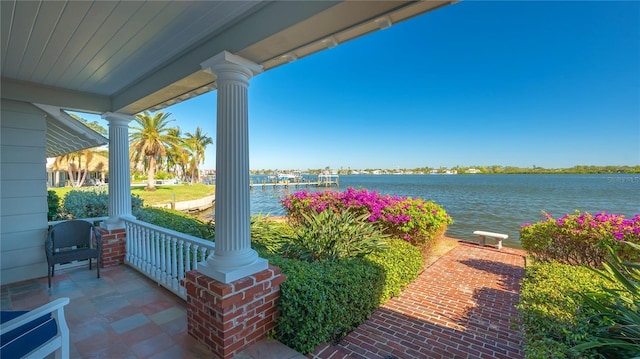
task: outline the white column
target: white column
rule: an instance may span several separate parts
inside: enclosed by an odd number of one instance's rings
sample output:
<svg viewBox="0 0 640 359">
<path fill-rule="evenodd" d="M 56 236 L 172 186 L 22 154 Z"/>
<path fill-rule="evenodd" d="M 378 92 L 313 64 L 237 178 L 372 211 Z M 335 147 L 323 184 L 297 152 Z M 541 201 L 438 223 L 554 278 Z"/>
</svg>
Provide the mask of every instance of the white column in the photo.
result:
<svg viewBox="0 0 640 359">
<path fill-rule="evenodd" d="M 217 121 L 216 144 L 216 174 L 215 251 L 198 268 L 199 272 L 226 284 L 269 268 L 267 260 L 259 257 L 256 251 L 251 248 L 250 227 L 250 196 L 248 124 L 248 91 L 249 79 L 262 71 L 261 66 L 225 51 L 202 63 L 202 68 L 217 75 Z"/>
<path fill-rule="evenodd" d="M 124 224 L 121 219 L 125 218 L 132 219 L 136 218 L 131 214 L 131 196 L 128 125 L 134 118 L 133 116 L 109 112 L 102 115 L 102 118 L 108 121 L 109 125 L 109 179 L 108 184 L 109 206 L 108 213 L 109 219 L 104 222 L 103 226 L 110 230 L 120 228 L 124 228 Z"/>
</svg>

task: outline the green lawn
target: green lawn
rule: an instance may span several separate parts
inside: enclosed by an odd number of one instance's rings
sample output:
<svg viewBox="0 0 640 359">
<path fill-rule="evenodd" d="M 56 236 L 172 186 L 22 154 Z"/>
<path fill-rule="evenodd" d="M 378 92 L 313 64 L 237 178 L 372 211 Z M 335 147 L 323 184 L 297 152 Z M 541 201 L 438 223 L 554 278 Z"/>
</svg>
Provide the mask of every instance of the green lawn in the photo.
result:
<svg viewBox="0 0 640 359">
<path fill-rule="evenodd" d="M 192 185 L 186 184 L 181 185 L 158 185 L 156 191 L 145 191 L 143 186 L 131 186 L 131 193 L 137 195 L 143 199 L 145 205 L 163 204 L 170 203 L 173 199 L 177 202 L 182 201 L 197 199 L 215 194 L 215 186 L 211 185 L 197 184 Z M 107 186 L 102 187 L 90 187 L 74 188 L 70 187 L 58 188 L 51 188 L 60 198 L 64 198 L 67 193 L 72 190 L 95 191 L 107 191 Z"/>
</svg>

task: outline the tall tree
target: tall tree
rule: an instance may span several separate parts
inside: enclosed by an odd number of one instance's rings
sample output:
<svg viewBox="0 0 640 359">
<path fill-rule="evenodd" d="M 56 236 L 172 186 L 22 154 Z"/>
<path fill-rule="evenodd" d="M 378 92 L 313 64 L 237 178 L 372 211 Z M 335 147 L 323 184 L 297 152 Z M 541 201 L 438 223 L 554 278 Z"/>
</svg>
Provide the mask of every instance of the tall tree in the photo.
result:
<svg viewBox="0 0 640 359">
<path fill-rule="evenodd" d="M 191 183 L 193 184 L 199 177 L 199 165 L 204 163 L 206 146 L 213 144 L 213 139 L 207 136 L 207 134 L 202 132 L 202 129 L 198 126 L 196 129 L 195 133 L 186 133 L 184 141 L 185 145 L 191 152 L 190 164 L 191 170 Z"/>
<path fill-rule="evenodd" d="M 135 115 L 135 124 L 131 127 L 132 131 L 130 136 L 132 155 L 136 161 L 142 160 L 146 163 L 147 173 L 147 185 L 144 190 L 152 191 L 156 191 L 155 182 L 156 163 L 162 162 L 167 153 L 167 149 L 179 142 L 179 138 L 175 136 L 175 128 L 169 127 L 169 123 L 175 120 L 169 119 L 170 113 L 166 113 L 160 112 L 152 114 L 147 111 Z"/>
<path fill-rule="evenodd" d="M 93 121 L 89 122 L 89 121 L 75 114 L 71 113 L 70 116 L 75 119 L 79 121 L 96 132 L 104 136 L 108 136 L 108 130 L 99 123 L 97 121 Z"/>
<path fill-rule="evenodd" d="M 184 141 L 180 128 L 171 129 L 172 136 L 180 139 L 179 142 L 173 145 L 168 149 L 167 156 L 167 169 L 177 177 L 181 180 L 184 180 L 187 173 L 187 169 L 189 160 L 190 153 L 184 146 Z"/>
<path fill-rule="evenodd" d="M 76 187 L 81 187 L 86 180 L 89 172 L 89 165 L 93 157 L 94 152 L 90 149 L 85 149 L 83 150 L 69 153 L 55 158 L 52 169 L 57 171 L 65 169 L 65 166 L 68 176 L 68 181 L 71 186 Z M 82 163 L 84 158 L 84 164 Z"/>
</svg>

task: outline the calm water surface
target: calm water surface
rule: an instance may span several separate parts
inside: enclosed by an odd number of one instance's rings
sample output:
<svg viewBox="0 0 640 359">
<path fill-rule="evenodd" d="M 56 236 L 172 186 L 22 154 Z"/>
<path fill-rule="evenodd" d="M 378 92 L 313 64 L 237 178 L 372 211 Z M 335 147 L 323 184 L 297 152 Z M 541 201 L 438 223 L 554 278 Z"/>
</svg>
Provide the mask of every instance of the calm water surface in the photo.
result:
<svg viewBox="0 0 640 359">
<path fill-rule="evenodd" d="M 379 193 L 420 198 L 433 201 L 442 206 L 456 223 L 448 227 L 447 235 L 458 239 L 475 240 L 472 231 L 483 230 L 508 234 L 510 238 L 503 243 L 507 246 L 519 247 L 519 228 L 524 223 L 541 221 L 543 210 L 556 217 L 579 210 L 583 212 L 597 213 L 603 211 L 622 214 L 629 219 L 640 212 L 640 175 L 341 175 L 339 190 L 344 190 L 348 187 L 361 188 L 378 191 Z M 297 189 L 253 188 L 251 192 L 251 214 L 285 215 L 279 202 L 284 196 L 307 188 L 302 187 Z M 326 188 L 308 187 L 310 191 L 328 190 Z M 261 181 L 260 177 L 254 177 L 255 182 Z"/>
</svg>

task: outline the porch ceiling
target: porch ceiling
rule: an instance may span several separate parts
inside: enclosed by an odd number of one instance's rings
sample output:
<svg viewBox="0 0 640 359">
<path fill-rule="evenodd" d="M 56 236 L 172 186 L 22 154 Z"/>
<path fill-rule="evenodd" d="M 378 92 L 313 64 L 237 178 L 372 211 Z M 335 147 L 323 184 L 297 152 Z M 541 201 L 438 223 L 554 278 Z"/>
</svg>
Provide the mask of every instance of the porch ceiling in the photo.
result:
<svg viewBox="0 0 640 359">
<path fill-rule="evenodd" d="M 3 98 L 55 106 L 61 108 L 99 113 L 114 112 L 133 114 L 149 109 L 156 110 L 215 89 L 215 76 L 201 70 L 200 63 L 224 50 L 237 54 L 264 66 L 266 70 L 451 3 L 447 1 L 182 1 L 36 1 L 3 0 L 0 7 L 1 41 L 1 82 Z"/>
</svg>

